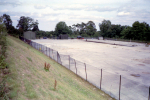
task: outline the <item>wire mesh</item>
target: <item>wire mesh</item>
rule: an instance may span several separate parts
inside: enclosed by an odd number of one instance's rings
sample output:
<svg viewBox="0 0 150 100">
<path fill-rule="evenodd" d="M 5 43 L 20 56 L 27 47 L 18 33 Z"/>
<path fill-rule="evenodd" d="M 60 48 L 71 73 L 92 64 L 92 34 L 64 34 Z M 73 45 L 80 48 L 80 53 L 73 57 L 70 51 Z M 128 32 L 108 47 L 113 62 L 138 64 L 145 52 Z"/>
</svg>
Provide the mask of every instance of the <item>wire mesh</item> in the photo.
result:
<svg viewBox="0 0 150 100">
<path fill-rule="evenodd" d="M 68 55 L 64 55 L 60 54 L 60 58 L 62 62 L 62 65 L 69 69 L 69 56 Z"/>
<path fill-rule="evenodd" d="M 61 60 L 60 55 L 57 51 L 57 62 L 62 65 L 62 61 Z"/>
<path fill-rule="evenodd" d="M 125 98 L 123 99 L 126 100 L 124 99 L 128 100 L 126 99 L 131 100 L 147 100 L 149 93 L 148 95 L 149 91 L 149 87 L 142 84 L 136 82 L 136 81 L 128 79 L 124 77 L 122 77 L 122 83 L 121 87 L 122 85 L 121 90 L 121 98 Z"/>
<path fill-rule="evenodd" d="M 74 59 L 70 57 L 70 70 L 75 73 L 76 73 L 76 72 L 75 60 Z"/>
<path fill-rule="evenodd" d="M 77 75 L 81 76 L 82 78 L 86 80 L 86 75 L 85 68 L 85 64 L 77 60 L 76 61 L 77 73 Z"/>
<path fill-rule="evenodd" d="M 57 51 L 53 50 L 53 61 L 54 59 L 57 63 Z"/>
</svg>

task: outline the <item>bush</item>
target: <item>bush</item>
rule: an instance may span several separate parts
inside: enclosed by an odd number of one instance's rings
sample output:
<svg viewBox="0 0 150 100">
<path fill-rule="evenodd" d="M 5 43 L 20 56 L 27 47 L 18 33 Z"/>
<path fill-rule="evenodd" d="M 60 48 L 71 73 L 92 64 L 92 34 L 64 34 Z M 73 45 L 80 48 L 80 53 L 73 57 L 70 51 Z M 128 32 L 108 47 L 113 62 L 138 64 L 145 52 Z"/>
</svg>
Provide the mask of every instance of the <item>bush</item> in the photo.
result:
<svg viewBox="0 0 150 100">
<path fill-rule="evenodd" d="M 0 74 L 4 76 L 6 76 L 3 74 L 7 74 L 6 69 L 7 71 L 7 63 L 5 62 L 6 54 L 6 46 L 7 48 L 6 37 L 7 33 L 6 28 L 4 24 L 0 24 Z M 6 90 L 7 88 L 5 84 L 6 84 L 5 81 L 6 83 L 5 79 L 8 77 L 1 77 L 0 84 L 0 100 L 5 100 L 9 99 L 7 95 Z"/>
<path fill-rule="evenodd" d="M 80 35 L 83 37 L 87 37 L 89 36 L 85 33 Z"/>
<path fill-rule="evenodd" d="M 44 68 L 47 72 L 48 70 L 49 72 L 50 64 L 46 64 L 46 63 L 45 61 Z"/>
</svg>

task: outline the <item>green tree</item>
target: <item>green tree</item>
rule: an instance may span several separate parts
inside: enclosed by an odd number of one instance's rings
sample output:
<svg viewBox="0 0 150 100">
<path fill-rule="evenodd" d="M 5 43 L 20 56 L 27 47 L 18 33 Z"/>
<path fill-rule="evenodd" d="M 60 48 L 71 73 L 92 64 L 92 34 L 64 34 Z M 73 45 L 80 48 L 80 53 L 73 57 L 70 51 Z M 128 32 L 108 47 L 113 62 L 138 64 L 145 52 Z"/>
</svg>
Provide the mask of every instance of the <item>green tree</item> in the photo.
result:
<svg viewBox="0 0 150 100">
<path fill-rule="evenodd" d="M 147 41 L 150 41 L 150 28 L 149 24 L 148 24 L 145 22 L 142 23 L 145 25 L 144 32 L 144 37 L 146 38 L 143 38 Z"/>
<path fill-rule="evenodd" d="M 55 35 L 58 36 L 61 34 L 71 34 L 71 33 L 68 27 L 65 22 L 62 21 L 58 23 L 57 24 L 55 28 Z"/>
<path fill-rule="evenodd" d="M 97 31 L 94 35 L 94 37 L 99 37 L 100 35 L 100 31 Z"/>
<path fill-rule="evenodd" d="M 34 25 L 33 29 L 31 30 L 34 31 L 39 31 L 38 25 Z"/>
<path fill-rule="evenodd" d="M 140 26 L 139 28 L 140 24 L 139 21 L 135 21 L 132 25 L 132 30 L 131 34 L 133 35 L 133 39 L 141 40 L 140 39 L 140 29 L 139 31 Z"/>
<path fill-rule="evenodd" d="M 5 24 L 6 28 L 10 34 L 10 28 L 12 28 L 12 21 L 9 15 L 5 14 L 3 14 L 3 23 Z"/>
<path fill-rule="evenodd" d="M 92 36 L 96 33 L 97 29 L 96 31 L 96 26 L 94 22 L 92 21 L 88 21 L 88 23 L 86 25 L 86 31 L 87 35 Z"/>
<path fill-rule="evenodd" d="M 84 36 L 88 35 L 86 33 L 86 28 L 87 24 L 83 22 L 80 24 L 80 35 L 83 34 L 84 34 Z"/>
<path fill-rule="evenodd" d="M 106 36 L 112 38 L 115 37 L 121 37 L 121 33 L 125 27 L 125 26 L 118 25 L 112 24 L 110 28 L 108 30 L 106 35 L 108 35 Z"/>
<path fill-rule="evenodd" d="M 7 31 L 6 26 L 3 22 L 3 16 L 0 16 L 0 34 L 1 36 L 4 31 L 6 34 Z M 0 36 L 0 38 L 1 38 L 1 37 Z"/>
<path fill-rule="evenodd" d="M 133 39 L 133 35 L 131 33 L 131 29 L 132 29 L 129 25 L 128 27 L 124 28 L 122 32 L 121 33 L 122 37 L 120 38 L 127 39 Z"/>
<path fill-rule="evenodd" d="M 76 35 L 77 33 L 76 25 L 74 23 L 72 26 L 72 31 L 73 35 Z"/>
<path fill-rule="evenodd" d="M 139 40 L 148 40 L 149 32 L 149 25 L 145 22 L 140 23 L 139 21 L 135 21 L 132 25 L 132 30 L 131 34 L 132 34 L 134 39 Z"/>
<path fill-rule="evenodd" d="M 107 36 L 107 31 L 110 29 L 111 25 L 111 21 L 109 20 L 105 20 L 105 19 L 101 22 L 103 23 L 99 23 L 99 27 L 102 34 L 100 34 L 104 37 Z"/>
<path fill-rule="evenodd" d="M 33 27 L 39 24 L 37 20 L 35 21 L 33 21 L 35 20 L 29 17 L 21 16 L 19 21 L 18 22 L 17 26 L 15 27 L 20 28 L 22 28 L 24 32 L 25 31 L 32 30 Z"/>
</svg>

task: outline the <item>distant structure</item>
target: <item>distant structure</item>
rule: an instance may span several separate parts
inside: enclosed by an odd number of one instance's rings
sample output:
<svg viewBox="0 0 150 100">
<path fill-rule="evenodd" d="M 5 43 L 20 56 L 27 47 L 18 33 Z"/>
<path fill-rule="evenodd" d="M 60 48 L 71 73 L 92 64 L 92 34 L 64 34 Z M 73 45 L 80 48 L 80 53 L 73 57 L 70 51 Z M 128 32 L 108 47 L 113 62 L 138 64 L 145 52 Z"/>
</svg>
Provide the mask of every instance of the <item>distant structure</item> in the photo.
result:
<svg viewBox="0 0 150 100">
<path fill-rule="evenodd" d="M 29 39 L 36 39 L 36 33 L 31 31 L 27 31 L 23 33 L 24 38 Z"/>
<path fill-rule="evenodd" d="M 59 35 L 59 39 L 68 39 L 68 35 L 67 34 L 61 35 L 63 34 Z"/>
<path fill-rule="evenodd" d="M 98 40 L 103 40 L 103 37 L 98 37 Z"/>
</svg>

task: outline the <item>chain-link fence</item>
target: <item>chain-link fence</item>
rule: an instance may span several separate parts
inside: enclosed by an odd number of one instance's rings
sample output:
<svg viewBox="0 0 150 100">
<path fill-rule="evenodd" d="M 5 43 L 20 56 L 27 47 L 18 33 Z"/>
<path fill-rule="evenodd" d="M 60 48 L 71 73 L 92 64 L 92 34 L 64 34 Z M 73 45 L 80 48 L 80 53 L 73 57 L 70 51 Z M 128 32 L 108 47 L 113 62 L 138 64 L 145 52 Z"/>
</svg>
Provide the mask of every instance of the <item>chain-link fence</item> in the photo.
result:
<svg viewBox="0 0 150 100">
<path fill-rule="evenodd" d="M 40 51 L 49 57 L 65 67 L 84 79 L 98 88 L 102 90 L 106 93 L 115 98 L 119 100 L 150 100 L 149 97 L 150 93 L 150 89 L 149 87 L 142 84 L 136 82 L 136 81 L 125 78 L 120 75 L 114 74 L 98 68 L 87 64 L 74 59 L 75 58 L 72 58 L 68 55 L 64 55 L 60 54 L 56 51 L 50 48 L 38 43 L 20 37 L 20 39 L 27 43 L 36 49 Z"/>
</svg>

